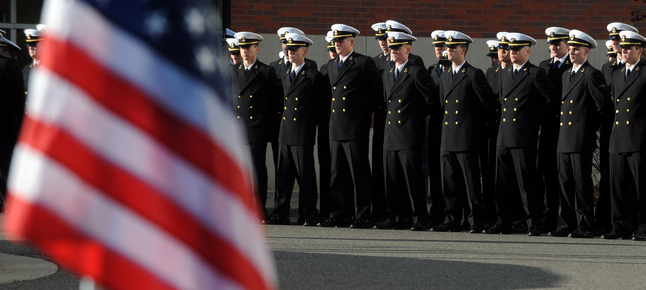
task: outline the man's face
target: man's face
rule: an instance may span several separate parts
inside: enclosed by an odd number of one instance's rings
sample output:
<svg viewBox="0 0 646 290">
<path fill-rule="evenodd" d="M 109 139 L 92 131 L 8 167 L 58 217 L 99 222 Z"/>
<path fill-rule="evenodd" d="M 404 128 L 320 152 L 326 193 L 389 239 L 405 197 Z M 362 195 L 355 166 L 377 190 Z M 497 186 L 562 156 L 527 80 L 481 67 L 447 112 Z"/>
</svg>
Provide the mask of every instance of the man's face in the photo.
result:
<svg viewBox="0 0 646 290">
<path fill-rule="evenodd" d="M 233 65 L 236 65 L 242 62 L 242 58 L 240 54 L 241 53 L 234 53 L 236 54 L 231 53 L 230 55 L 231 61 Z"/>
<path fill-rule="evenodd" d="M 568 49 L 567 45 L 565 41 L 561 41 L 557 42 L 554 42 L 550 43 L 550 55 L 552 58 L 556 57 L 561 58 L 567 54 L 568 50 Z"/>
<path fill-rule="evenodd" d="M 411 50 L 411 46 L 409 45 L 402 45 L 392 48 L 391 49 L 391 59 L 396 63 L 402 63 L 407 61 L 408 60 L 408 56 Z"/>
<path fill-rule="evenodd" d="M 498 48 L 498 60 L 504 62 L 509 62 L 510 60 L 510 50 L 508 50 L 504 48 Z"/>
<path fill-rule="evenodd" d="M 247 61 L 254 60 L 255 60 L 256 56 L 259 51 L 259 46 L 254 44 L 255 45 L 244 46 L 240 46 L 240 54 L 243 60 Z"/>
<path fill-rule="evenodd" d="M 572 63 L 580 65 L 584 63 L 587 59 L 588 54 L 590 49 L 586 47 L 580 46 L 570 46 L 569 49 L 569 53 L 570 59 Z"/>
<path fill-rule="evenodd" d="M 387 39 L 383 38 L 385 39 L 378 39 L 378 42 L 380 47 L 384 53 L 388 53 L 389 47 L 388 49 L 388 44 Z"/>
<path fill-rule="evenodd" d="M 334 59 L 337 58 L 338 55 L 335 50 L 330 50 L 328 51 L 329 53 L 330 59 Z"/>
<path fill-rule="evenodd" d="M 352 52 L 355 40 L 354 38 L 350 37 L 346 38 L 342 39 L 344 40 L 336 40 L 335 43 L 335 47 L 337 54 L 341 55 L 342 56 L 346 56 L 351 52 Z"/>
<path fill-rule="evenodd" d="M 29 54 L 32 58 L 38 60 L 37 50 L 36 43 L 33 43 L 28 46 Z"/>
<path fill-rule="evenodd" d="M 633 65 L 640 61 L 641 53 L 642 55 L 644 49 L 642 47 L 636 46 L 631 46 L 627 47 L 623 47 L 621 48 L 622 52 L 622 56 L 625 63 L 633 64 Z"/>
<path fill-rule="evenodd" d="M 443 46 L 435 46 L 434 50 L 436 58 L 439 59 L 441 59 L 442 55 L 442 53 L 446 48 L 446 47 L 442 45 Z"/>
<path fill-rule="evenodd" d="M 500 63 L 499 59 L 496 57 L 491 57 L 491 67 L 494 67 L 499 65 Z"/>
<path fill-rule="evenodd" d="M 286 47 L 286 43 L 282 42 L 281 41 L 282 50 L 287 56 L 288 51 L 287 53 Z"/>
<path fill-rule="evenodd" d="M 612 43 L 613 49 L 616 53 L 621 54 L 621 48 L 619 47 L 620 39 L 617 37 L 613 37 L 612 39 Z"/>
<path fill-rule="evenodd" d="M 529 47 L 525 46 L 521 48 L 516 50 L 510 50 L 510 58 L 512 63 L 517 65 L 521 65 L 525 63 L 529 58 L 529 55 L 531 51 Z"/>
<path fill-rule="evenodd" d="M 293 64 L 300 65 L 303 63 L 308 51 L 308 47 L 299 47 L 296 49 L 288 49 L 288 55 L 289 61 Z"/>
<path fill-rule="evenodd" d="M 464 46 L 460 45 L 455 45 L 457 46 L 452 46 L 448 47 L 448 58 L 452 63 L 460 65 L 464 60 L 466 49 Z"/>
</svg>

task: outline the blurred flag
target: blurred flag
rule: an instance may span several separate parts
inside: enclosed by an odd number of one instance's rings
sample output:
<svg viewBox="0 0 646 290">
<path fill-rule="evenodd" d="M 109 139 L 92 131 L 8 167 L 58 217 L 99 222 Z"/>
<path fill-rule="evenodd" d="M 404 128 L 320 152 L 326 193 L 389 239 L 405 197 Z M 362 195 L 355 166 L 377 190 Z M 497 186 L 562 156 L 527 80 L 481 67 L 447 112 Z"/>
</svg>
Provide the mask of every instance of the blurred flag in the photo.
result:
<svg viewBox="0 0 646 290">
<path fill-rule="evenodd" d="M 9 183 L 9 197 L 4 226 L 10 236 L 26 238 L 65 267 L 111 289 L 274 289 L 276 285 L 275 271 L 252 195 L 250 170 L 242 145 L 243 132 L 226 106 L 225 83 L 220 74 L 216 54 L 222 47 L 214 32 L 218 18 L 205 1 L 103 0 L 87 1 L 47 0 L 43 9 L 43 22 L 51 25 L 39 49 L 43 57 L 42 67 L 32 72 L 26 116 L 14 156 Z"/>
</svg>

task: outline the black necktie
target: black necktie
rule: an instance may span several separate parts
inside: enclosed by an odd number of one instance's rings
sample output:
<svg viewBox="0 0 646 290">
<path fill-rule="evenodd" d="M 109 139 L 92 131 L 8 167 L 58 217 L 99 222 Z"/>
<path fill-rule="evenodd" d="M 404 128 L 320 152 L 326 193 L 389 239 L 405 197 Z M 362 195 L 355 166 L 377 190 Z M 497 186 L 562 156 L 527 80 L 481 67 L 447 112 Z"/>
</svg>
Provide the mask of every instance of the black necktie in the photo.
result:
<svg viewBox="0 0 646 290">
<path fill-rule="evenodd" d="M 570 80 L 572 80 L 576 73 L 576 71 L 572 70 L 570 77 Z"/>
<path fill-rule="evenodd" d="M 625 76 L 625 80 L 627 80 L 631 72 L 631 70 L 627 69 L 626 75 Z"/>
<path fill-rule="evenodd" d="M 518 69 L 514 69 L 512 73 L 512 77 L 513 79 L 518 72 Z"/>
<path fill-rule="evenodd" d="M 288 68 L 291 64 L 288 60 L 285 64 L 285 68 Z"/>
<path fill-rule="evenodd" d="M 248 71 L 248 69 L 244 69 L 245 78 L 247 76 L 248 76 L 249 69 Z"/>
<path fill-rule="evenodd" d="M 296 77 L 295 71 L 292 71 L 290 75 L 290 80 L 293 82 Z"/>
<path fill-rule="evenodd" d="M 452 76 L 454 79 L 457 74 L 457 71 L 453 70 L 452 75 Z"/>
<path fill-rule="evenodd" d="M 442 69 L 441 65 L 438 65 L 437 67 L 437 71 L 438 75 L 441 75 L 442 73 Z"/>
<path fill-rule="evenodd" d="M 561 62 L 559 61 L 561 60 L 558 60 L 554 62 L 554 69 L 557 70 L 559 69 L 559 66 Z"/>
<path fill-rule="evenodd" d="M 398 74 L 398 70 L 396 68 L 394 71 L 394 80 L 396 80 Z"/>
<path fill-rule="evenodd" d="M 338 68 L 340 69 L 343 63 L 340 59 L 338 62 Z"/>
</svg>

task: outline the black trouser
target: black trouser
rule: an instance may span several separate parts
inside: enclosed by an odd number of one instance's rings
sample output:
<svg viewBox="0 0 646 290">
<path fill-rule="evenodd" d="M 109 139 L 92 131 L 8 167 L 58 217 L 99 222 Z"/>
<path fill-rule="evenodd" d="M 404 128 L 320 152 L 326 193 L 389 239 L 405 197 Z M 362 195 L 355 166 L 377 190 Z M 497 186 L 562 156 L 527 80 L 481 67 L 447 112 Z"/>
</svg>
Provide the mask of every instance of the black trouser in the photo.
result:
<svg viewBox="0 0 646 290">
<path fill-rule="evenodd" d="M 317 151 L 319 163 L 319 175 L 320 215 L 322 217 L 328 217 L 330 213 L 330 162 L 329 125 L 329 118 L 324 118 L 319 121 L 317 133 L 318 137 Z"/>
<path fill-rule="evenodd" d="M 265 217 L 267 217 L 266 203 L 267 197 L 267 189 L 268 187 L 267 182 L 268 180 L 266 164 L 266 150 L 267 142 L 257 143 L 247 145 L 249 149 L 252 163 L 255 175 L 256 183 L 256 190 L 258 202 L 261 207 L 262 207 Z"/>
<path fill-rule="evenodd" d="M 295 179 L 299 183 L 299 218 L 315 218 L 317 215 L 316 205 L 317 201 L 316 176 L 313 154 L 313 145 L 299 146 L 293 146 L 280 144 L 279 159 L 277 175 L 277 192 L 276 203 L 272 215 L 283 217 L 289 217 L 290 203 Z M 302 216 L 300 212 L 303 212 Z"/>
<path fill-rule="evenodd" d="M 631 234 L 635 229 L 640 233 L 646 233 L 646 156 L 639 152 L 619 154 L 611 153 L 609 156 L 610 162 L 611 198 L 611 208 L 613 231 L 619 234 Z M 637 224 L 632 223 L 636 214 L 637 218 Z"/>
<path fill-rule="evenodd" d="M 543 195 L 539 192 L 536 168 L 536 147 L 513 148 L 498 147 L 496 158 L 496 206 L 499 219 L 498 223 L 503 227 L 510 228 L 513 214 L 508 201 L 512 200 L 512 194 L 519 190 L 525 212 L 528 227 L 540 228 L 542 217 L 542 207 Z"/>
<path fill-rule="evenodd" d="M 561 228 L 566 228 L 572 231 L 577 228 L 582 231 L 592 231 L 594 226 L 594 192 L 592 180 L 592 152 L 578 152 L 574 153 L 558 153 L 559 169 L 559 179 L 561 190 L 566 202 L 561 203 L 561 211 L 560 215 L 562 220 L 565 225 L 561 225 Z"/>
<path fill-rule="evenodd" d="M 346 208 L 347 198 L 345 193 L 349 185 L 353 184 L 355 211 L 355 217 L 358 219 L 370 219 L 371 196 L 369 192 L 369 184 L 371 179 L 370 166 L 368 156 L 368 151 L 369 143 L 367 138 L 362 140 L 338 141 L 330 140 L 331 164 L 330 193 L 331 199 L 331 207 L 330 218 L 344 218 L 349 215 Z"/>
<path fill-rule="evenodd" d="M 372 143 L 372 180 L 371 184 L 372 202 L 372 217 L 378 220 L 384 220 L 388 217 L 386 193 L 385 191 L 386 187 L 384 179 L 384 175 L 379 173 L 384 172 L 383 151 L 384 136 L 386 113 L 382 108 L 378 108 L 374 114 L 374 125 Z"/>
<path fill-rule="evenodd" d="M 428 211 L 426 205 L 426 198 L 424 182 L 424 175 L 422 171 L 422 151 L 420 147 L 416 149 L 394 150 L 383 150 L 383 162 L 384 174 L 386 182 L 386 190 L 388 202 L 388 214 L 391 218 L 398 217 L 404 219 L 411 219 L 415 222 L 424 225 L 427 223 Z"/>
<path fill-rule="evenodd" d="M 614 122 L 614 116 L 610 116 L 608 119 L 603 121 L 599 131 L 599 145 L 600 166 L 599 195 L 597 201 L 595 212 L 595 224 L 597 228 L 606 231 L 610 231 L 612 224 L 611 219 L 610 198 L 611 192 L 610 194 L 611 181 L 609 175 L 610 168 L 609 161 L 609 146 L 610 136 Z"/>
<path fill-rule="evenodd" d="M 479 153 L 482 179 L 482 199 L 484 210 L 484 221 L 488 223 L 494 223 L 496 219 L 495 198 L 495 170 L 496 150 L 496 146 L 498 131 L 498 123 L 491 123 L 486 125 L 486 134 L 482 140 Z"/>
<path fill-rule="evenodd" d="M 561 198 L 560 188 L 558 178 L 558 159 L 556 151 L 558 141 L 559 127 L 559 120 L 554 118 L 541 126 L 541 131 L 539 143 L 538 166 L 538 183 L 540 195 L 543 195 L 543 207 L 544 207 L 542 224 L 548 231 L 556 230 L 558 225 L 559 205 Z"/>
<path fill-rule="evenodd" d="M 442 223 L 445 218 L 444 207 L 444 199 L 442 191 L 442 179 L 440 155 L 441 132 L 442 128 L 442 114 L 438 120 L 438 118 L 432 115 L 429 117 L 428 128 L 428 157 L 429 177 L 430 199 L 432 203 L 430 209 L 429 219 L 432 226 L 436 226 Z"/>
<path fill-rule="evenodd" d="M 454 226 L 458 226 L 461 224 L 463 208 L 468 204 L 470 209 L 468 220 L 471 226 L 483 226 L 484 222 L 484 210 L 482 200 L 480 182 L 480 173 L 478 163 L 478 151 L 457 152 L 452 152 L 442 151 L 441 156 L 442 164 L 443 186 L 443 191 L 445 202 L 445 211 L 446 217 L 444 223 Z"/>
</svg>

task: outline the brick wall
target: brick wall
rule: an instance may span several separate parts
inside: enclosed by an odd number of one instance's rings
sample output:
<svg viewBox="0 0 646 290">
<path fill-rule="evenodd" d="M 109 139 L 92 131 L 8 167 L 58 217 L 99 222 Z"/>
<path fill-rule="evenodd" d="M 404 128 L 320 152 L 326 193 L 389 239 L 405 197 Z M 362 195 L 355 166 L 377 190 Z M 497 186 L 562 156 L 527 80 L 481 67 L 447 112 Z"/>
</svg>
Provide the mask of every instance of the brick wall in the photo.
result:
<svg viewBox="0 0 646 290">
<path fill-rule="evenodd" d="M 629 23 L 631 18 L 630 11 L 637 9 L 646 9 L 645 1 L 639 0 L 496 0 L 454 0 L 450 1 L 430 0 L 405 1 L 397 0 L 332 1 L 311 0 L 236 0 L 231 2 L 231 28 L 235 31 L 252 31 L 260 33 L 275 33 L 278 28 L 288 26 L 300 28 L 307 34 L 325 35 L 331 24 L 340 23 L 351 25 L 360 30 L 363 36 L 371 32 L 370 24 L 391 19 L 399 21 L 411 28 L 418 37 L 428 36 L 431 31 L 438 29 L 462 31 L 474 38 L 494 38 L 497 31 L 523 32 L 538 39 L 546 37 L 544 31 L 546 27 L 557 26 L 582 30 L 597 39 L 607 38 L 606 25 L 611 22 L 620 22 Z M 634 24 L 642 33 L 646 35 L 646 22 L 641 21 Z"/>
</svg>

